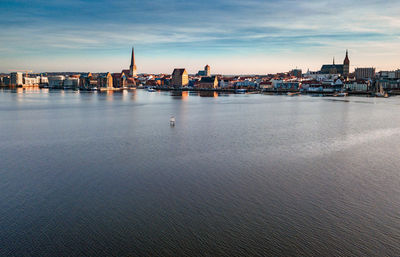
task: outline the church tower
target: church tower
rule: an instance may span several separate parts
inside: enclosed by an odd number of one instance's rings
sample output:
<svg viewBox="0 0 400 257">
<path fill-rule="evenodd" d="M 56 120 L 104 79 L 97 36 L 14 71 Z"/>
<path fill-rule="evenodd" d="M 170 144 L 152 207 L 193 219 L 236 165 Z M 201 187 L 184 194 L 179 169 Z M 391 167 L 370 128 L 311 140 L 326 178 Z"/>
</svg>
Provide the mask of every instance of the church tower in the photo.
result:
<svg viewBox="0 0 400 257">
<path fill-rule="evenodd" d="M 346 50 L 346 54 L 343 64 L 343 76 L 347 77 L 349 74 L 350 65 L 350 61 L 348 57 L 348 50 Z"/>
<path fill-rule="evenodd" d="M 211 75 L 210 68 L 211 67 L 207 64 L 204 69 L 205 73 L 205 76 L 210 77 Z"/>
<path fill-rule="evenodd" d="M 135 62 L 134 52 L 134 48 L 132 47 L 131 61 L 130 68 L 130 76 L 136 77 L 137 75 L 137 70 Z"/>
<path fill-rule="evenodd" d="M 329 71 L 329 74 L 336 74 L 338 73 L 337 68 L 335 62 L 335 57 L 333 57 L 333 65 L 332 63 L 331 67 Z"/>
</svg>

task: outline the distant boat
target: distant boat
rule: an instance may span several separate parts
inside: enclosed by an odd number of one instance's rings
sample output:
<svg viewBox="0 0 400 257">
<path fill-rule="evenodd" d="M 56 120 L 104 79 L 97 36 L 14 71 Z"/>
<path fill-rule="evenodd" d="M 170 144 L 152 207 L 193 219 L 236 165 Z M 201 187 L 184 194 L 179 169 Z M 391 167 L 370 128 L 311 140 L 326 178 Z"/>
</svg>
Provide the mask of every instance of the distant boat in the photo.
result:
<svg viewBox="0 0 400 257">
<path fill-rule="evenodd" d="M 300 95 L 300 92 L 288 92 L 287 95 L 290 96 L 296 96 Z"/>
<path fill-rule="evenodd" d="M 248 91 L 245 89 L 236 89 L 235 92 L 237 94 L 244 94 Z"/>
<path fill-rule="evenodd" d="M 387 98 L 390 96 L 386 93 L 377 92 L 376 94 L 375 92 L 375 97 L 382 97 Z"/>
<path fill-rule="evenodd" d="M 153 88 L 150 87 L 146 89 L 148 90 L 146 91 L 151 92 L 155 92 L 157 91 Z"/>
<path fill-rule="evenodd" d="M 336 97 L 343 97 L 348 96 L 348 93 L 344 92 L 339 92 L 341 93 L 337 93 L 332 96 Z"/>
<path fill-rule="evenodd" d="M 175 118 L 173 115 L 170 119 L 170 126 L 175 126 Z"/>
<path fill-rule="evenodd" d="M 389 97 L 387 92 L 385 92 L 382 86 L 383 85 L 380 85 L 379 92 L 377 92 L 375 93 L 375 97 L 382 97 L 387 98 Z"/>
</svg>

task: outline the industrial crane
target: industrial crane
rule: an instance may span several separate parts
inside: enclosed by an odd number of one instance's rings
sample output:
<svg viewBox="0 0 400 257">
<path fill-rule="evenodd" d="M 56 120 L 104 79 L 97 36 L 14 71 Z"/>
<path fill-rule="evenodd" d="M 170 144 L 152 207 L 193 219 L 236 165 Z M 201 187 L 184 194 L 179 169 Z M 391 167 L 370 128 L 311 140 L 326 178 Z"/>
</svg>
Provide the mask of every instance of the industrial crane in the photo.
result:
<svg viewBox="0 0 400 257">
<path fill-rule="evenodd" d="M 30 70 L 8 70 L 11 72 L 25 72 L 25 75 L 28 76 L 28 73 L 32 73 L 34 71 Z"/>
</svg>

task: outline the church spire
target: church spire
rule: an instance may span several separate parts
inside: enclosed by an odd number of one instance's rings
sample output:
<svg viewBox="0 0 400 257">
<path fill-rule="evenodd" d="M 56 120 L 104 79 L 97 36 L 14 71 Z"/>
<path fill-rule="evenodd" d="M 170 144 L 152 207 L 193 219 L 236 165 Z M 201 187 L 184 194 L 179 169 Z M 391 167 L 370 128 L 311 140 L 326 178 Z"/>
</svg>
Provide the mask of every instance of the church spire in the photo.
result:
<svg viewBox="0 0 400 257">
<path fill-rule="evenodd" d="M 350 68 L 350 61 L 348 55 L 348 51 L 346 48 L 346 54 L 345 58 L 343 62 L 343 74 L 346 78 L 347 77 L 349 76 Z"/>
<path fill-rule="evenodd" d="M 134 50 L 134 47 L 132 47 L 131 60 L 131 62 L 130 67 L 136 66 L 135 65 Z"/>
<path fill-rule="evenodd" d="M 333 57 L 333 65 L 335 65 L 335 57 Z"/>
<path fill-rule="evenodd" d="M 348 50 L 346 50 L 346 55 L 344 61 L 344 65 L 349 65 L 350 63 L 348 55 Z"/>
<path fill-rule="evenodd" d="M 136 66 L 135 61 L 134 51 L 134 47 L 132 47 L 131 59 L 130 70 L 130 76 L 136 76 L 137 74 Z"/>
</svg>

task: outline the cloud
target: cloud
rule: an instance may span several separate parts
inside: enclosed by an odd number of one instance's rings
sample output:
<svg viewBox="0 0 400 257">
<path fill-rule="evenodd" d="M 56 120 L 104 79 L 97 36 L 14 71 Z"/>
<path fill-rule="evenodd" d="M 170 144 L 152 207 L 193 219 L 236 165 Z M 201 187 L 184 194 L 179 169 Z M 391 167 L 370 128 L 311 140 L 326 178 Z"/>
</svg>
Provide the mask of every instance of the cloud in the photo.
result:
<svg viewBox="0 0 400 257">
<path fill-rule="evenodd" d="M 67 1 L 22 0 L 9 1 L 0 7 L 0 23 L 2 27 L 0 58 L 17 62 L 22 66 L 25 58 L 39 56 L 41 61 L 47 58 L 64 58 L 68 56 L 79 58 L 107 58 L 125 55 L 131 45 L 135 45 L 141 51 L 136 54 L 148 58 L 165 58 L 171 61 L 181 58 L 199 58 L 199 66 L 203 66 L 203 58 L 225 58 L 261 56 L 266 57 L 282 54 L 281 58 L 290 61 L 312 54 L 331 60 L 331 56 L 350 48 L 354 53 L 365 51 L 365 56 L 387 56 L 387 51 L 392 51 L 392 58 L 385 64 L 393 67 L 400 54 L 399 36 L 400 24 L 400 3 L 390 0 L 383 3 L 371 0 L 337 1 L 320 0 L 298 1 L 290 0 L 276 1 L 251 0 L 247 1 L 229 0 L 214 0 L 194 1 L 172 0 L 167 3 L 163 0 L 143 1 L 138 0 L 92 1 L 73 0 Z M 256 67 L 250 66 L 245 72 L 249 73 Z M 317 67 L 321 63 L 311 63 L 308 65 Z M 0 70 L 7 68 L 4 64 L 0 64 Z M 265 66 L 273 64 L 266 61 Z M 99 67 L 87 67 L 95 70 Z M 154 69 L 161 71 L 161 66 Z"/>
</svg>

